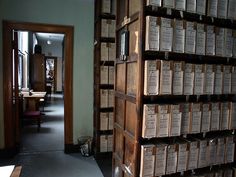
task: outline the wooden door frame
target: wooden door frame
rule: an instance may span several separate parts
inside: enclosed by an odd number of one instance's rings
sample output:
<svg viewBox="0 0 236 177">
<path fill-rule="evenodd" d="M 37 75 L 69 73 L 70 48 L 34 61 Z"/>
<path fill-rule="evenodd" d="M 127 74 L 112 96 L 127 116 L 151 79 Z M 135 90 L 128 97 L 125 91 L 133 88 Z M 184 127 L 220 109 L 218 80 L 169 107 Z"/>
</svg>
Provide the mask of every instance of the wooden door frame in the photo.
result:
<svg viewBox="0 0 236 177">
<path fill-rule="evenodd" d="M 11 110 L 12 110 L 11 105 L 12 105 L 11 100 L 12 96 L 12 82 L 11 78 L 12 72 L 12 64 L 11 60 L 12 54 L 11 48 L 12 42 L 11 43 L 12 35 L 12 30 L 27 31 L 35 32 L 56 33 L 61 33 L 65 35 L 64 42 L 64 57 L 65 61 L 64 70 L 65 68 L 64 77 L 65 77 L 64 84 L 64 136 L 65 152 L 69 152 L 73 144 L 73 94 L 72 96 L 73 90 L 73 69 L 73 44 L 74 26 L 67 26 L 47 24 L 35 23 L 24 22 L 8 21 L 3 21 L 3 82 L 4 120 L 5 149 L 11 151 L 17 147 L 17 143 L 15 141 L 15 126 Z"/>
<path fill-rule="evenodd" d="M 45 59 L 45 68 L 46 66 L 46 60 L 49 59 L 53 59 L 54 61 L 54 66 L 55 64 L 54 69 L 54 93 L 56 93 L 57 83 L 57 63 L 58 57 L 52 56 L 46 56 L 44 57 Z M 45 81 L 47 81 L 46 78 L 47 77 L 45 74 Z M 45 70 L 46 72 L 46 69 Z"/>
</svg>

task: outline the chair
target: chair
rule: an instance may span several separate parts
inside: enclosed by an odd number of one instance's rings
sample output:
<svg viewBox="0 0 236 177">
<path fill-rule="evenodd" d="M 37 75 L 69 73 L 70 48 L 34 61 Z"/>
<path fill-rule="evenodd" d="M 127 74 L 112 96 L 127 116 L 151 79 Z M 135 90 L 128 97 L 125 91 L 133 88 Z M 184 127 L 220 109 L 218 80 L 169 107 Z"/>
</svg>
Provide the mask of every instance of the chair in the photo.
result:
<svg viewBox="0 0 236 177">
<path fill-rule="evenodd" d="M 41 123 L 41 115 L 40 111 L 32 111 L 28 110 L 30 111 L 25 111 L 23 114 L 23 119 L 26 120 L 32 120 L 36 121 L 37 125 L 37 129 L 38 133 L 40 131 Z"/>
</svg>

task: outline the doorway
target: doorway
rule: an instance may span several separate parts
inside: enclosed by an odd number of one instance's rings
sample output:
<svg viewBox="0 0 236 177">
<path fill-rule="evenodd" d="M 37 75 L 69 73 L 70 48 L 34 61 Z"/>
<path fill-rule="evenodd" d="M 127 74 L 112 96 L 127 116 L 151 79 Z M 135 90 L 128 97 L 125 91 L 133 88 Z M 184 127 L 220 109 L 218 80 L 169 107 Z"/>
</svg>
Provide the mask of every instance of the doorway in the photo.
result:
<svg viewBox="0 0 236 177">
<path fill-rule="evenodd" d="M 69 152 L 73 145 L 73 127 L 72 106 L 73 108 L 72 87 L 73 82 L 72 79 L 72 74 L 73 48 L 73 27 L 71 26 L 53 25 L 49 24 L 27 23 L 21 22 L 3 21 L 3 59 L 4 57 L 3 66 L 3 74 L 4 114 L 4 125 L 5 145 L 5 149 L 11 152 L 15 151 L 20 143 L 19 140 L 20 133 L 18 125 L 19 121 L 17 117 L 15 117 L 17 109 L 16 111 L 12 105 L 14 92 L 12 88 L 14 84 L 12 80 L 13 71 L 12 54 L 13 56 L 12 49 L 13 31 L 29 31 L 33 32 L 54 33 L 60 33 L 65 35 L 64 42 L 64 51 L 63 49 L 64 57 L 64 88 L 63 86 L 64 97 L 64 151 Z"/>
</svg>

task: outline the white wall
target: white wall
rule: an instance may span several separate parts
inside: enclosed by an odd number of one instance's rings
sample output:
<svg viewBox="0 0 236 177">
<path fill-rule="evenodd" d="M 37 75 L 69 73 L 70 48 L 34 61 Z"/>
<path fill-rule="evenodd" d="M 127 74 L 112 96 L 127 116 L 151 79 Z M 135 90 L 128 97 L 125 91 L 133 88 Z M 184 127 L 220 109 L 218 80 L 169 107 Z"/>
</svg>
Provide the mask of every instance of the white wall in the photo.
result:
<svg viewBox="0 0 236 177">
<path fill-rule="evenodd" d="M 70 25 L 74 26 L 74 37 L 73 70 L 73 136 L 75 145 L 79 136 L 85 136 L 87 135 L 92 136 L 93 132 L 93 44 L 94 22 L 94 0 L 66 0 L 68 1 L 60 0 L 26 0 L 22 1 L 16 0 L 0 0 L 0 7 L 1 19 L 26 22 L 30 22 L 52 24 Z M 3 105 L 2 98 L 0 101 L 0 147 L 3 147 Z M 0 72 L 0 84 L 2 85 L 2 79 L 3 70 L 1 66 Z M 0 55 L 2 52 L 2 35 L 0 41 Z M 2 87 L 0 87 L 0 99 L 3 93 Z M 0 34 L 2 34 L 2 23 L 0 23 Z M 0 67 L 3 60 L 2 55 L 0 57 Z"/>
<path fill-rule="evenodd" d="M 39 39 L 38 43 L 39 41 L 39 45 L 41 45 L 42 49 L 42 53 L 46 55 L 44 56 L 54 56 L 62 58 L 60 57 L 62 57 L 62 53 L 63 47 L 61 42 L 54 42 L 50 45 L 47 44 L 46 41 L 40 41 Z"/>
</svg>

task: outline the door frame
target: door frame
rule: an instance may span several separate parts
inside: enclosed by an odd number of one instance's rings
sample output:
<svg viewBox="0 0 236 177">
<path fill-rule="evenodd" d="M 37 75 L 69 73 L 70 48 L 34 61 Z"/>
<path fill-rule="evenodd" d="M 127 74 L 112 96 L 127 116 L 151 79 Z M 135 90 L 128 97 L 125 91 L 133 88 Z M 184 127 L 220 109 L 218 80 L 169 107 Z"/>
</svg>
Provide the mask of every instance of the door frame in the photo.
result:
<svg viewBox="0 0 236 177">
<path fill-rule="evenodd" d="M 13 118 L 12 107 L 11 109 L 12 87 L 12 82 L 11 78 L 12 72 L 12 61 L 11 63 L 12 53 L 11 49 L 12 41 L 12 34 L 13 30 L 26 31 L 34 32 L 57 33 L 61 33 L 65 35 L 64 40 L 64 59 L 65 63 L 64 68 L 64 104 L 64 136 L 65 152 L 69 152 L 73 145 L 73 83 L 73 43 L 74 27 L 72 26 L 57 25 L 37 23 L 23 22 L 7 21 L 3 21 L 3 83 L 4 119 L 4 127 L 5 145 L 5 149 L 11 151 L 17 149 L 16 134 L 15 129 L 16 131 L 15 121 Z"/>
</svg>

